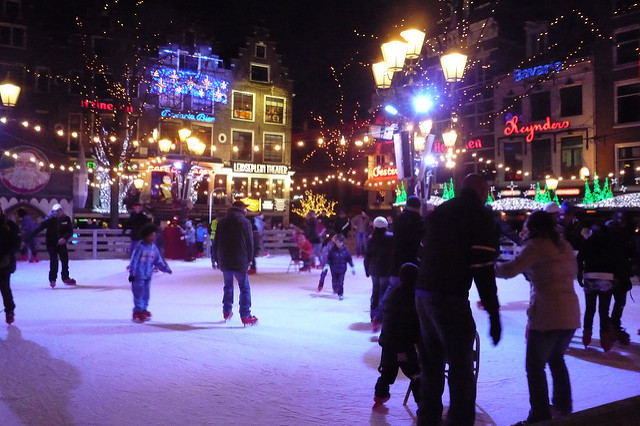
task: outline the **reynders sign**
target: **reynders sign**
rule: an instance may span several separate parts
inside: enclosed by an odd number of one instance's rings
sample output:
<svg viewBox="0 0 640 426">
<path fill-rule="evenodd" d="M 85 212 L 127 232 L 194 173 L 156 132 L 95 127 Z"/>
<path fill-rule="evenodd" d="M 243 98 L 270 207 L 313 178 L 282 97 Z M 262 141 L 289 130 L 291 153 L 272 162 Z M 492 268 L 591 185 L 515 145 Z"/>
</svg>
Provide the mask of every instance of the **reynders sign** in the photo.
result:
<svg viewBox="0 0 640 426">
<path fill-rule="evenodd" d="M 264 164 L 254 163 L 250 163 L 232 162 L 233 172 L 237 173 L 258 174 L 263 174 L 284 175 L 288 174 L 289 169 L 287 165 Z"/>
<path fill-rule="evenodd" d="M 570 127 L 570 121 L 555 122 L 551 122 L 549 117 L 547 117 L 545 122 L 543 123 L 528 124 L 523 126 L 518 126 L 518 117 L 515 116 L 507 122 L 504 131 L 504 135 L 508 136 L 520 134 L 526 134 L 525 140 L 530 143 L 534 138 L 536 132 L 562 129 Z"/>
</svg>

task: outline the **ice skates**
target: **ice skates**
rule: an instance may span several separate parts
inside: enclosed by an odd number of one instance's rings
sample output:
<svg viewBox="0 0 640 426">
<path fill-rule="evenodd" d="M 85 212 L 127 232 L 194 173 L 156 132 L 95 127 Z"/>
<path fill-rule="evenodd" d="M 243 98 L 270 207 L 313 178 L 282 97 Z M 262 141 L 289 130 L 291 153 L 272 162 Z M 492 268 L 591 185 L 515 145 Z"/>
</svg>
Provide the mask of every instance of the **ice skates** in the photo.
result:
<svg viewBox="0 0 640 426">
<path fill-rule="evenodd" d="M 71 278 L 69 278 L 64 280 L 63 279 L 63 283 L 67 285 L 77 285 L 76 280 Z"/>
<path fill-rule="evenodd" d="M 12 324 L 14 321 L 14 312 L 12 311 L 6 311 L 5 313 L 6 319 L 6 323 L 8 324 Z"/>
<path fill-rule="evenodd" d="M 132 316 L 132 321 L 138 323 L 142 323 L 146 321 L 147 319 L 146 314 L 142 311 L 138 312 L 134 312 Z"/>
<path fill-rule="evenodd" d="M 41 260 L 39 260 L 39 256 L 37 255 L 33 256 L 29 261 L 29 263 L 37 263 Z"/>
<path fill-rule="evenodd" d="M 249 316 L 241 318 L 241 320 L 244 325 L 245 326 L 249 325 L 250 326 L 256 325 L 258 322 L 258 318 L 254 316 Z"/>
<path fill-rule="evenodd" d="M 141 315 L 143 315 L 145 319 L 146 320 L 150 320 L 152 317 L 151 311 L 145 310 L 141 312 Z"/>
<path fill-rule="evenodd" d="M 227 313 L 223 313 L 224 320 L 225 322 L 229 322 L 233 316 L 233 312 L 229 312 Z"/>
<path fill-rule="evenodd" d="M 586 327 L 583 331 L 582 342 L 586 349 L 591 342 L 592 333 L 592 329 L 586 329 Z"/>
<path fill-rule="evenodd" d="M 600 342 L 601 346 L 605 352 L 608 352 L 612 348 L 614 341 L 614 339 L 612 333 L 608 331 L 602 332 L 601 330 L 600 335 Z"/>
<path fill-rule="evenodd" d="M 626 346 L 630 345 L 630 337 L 629 333 L 626 332 L 624 328 L 620 328 L 613 331 L 612 334 L 613 339 L 623 345 Z"/>
<path fill-rule="evenodd" d="M 56 282 L 54 281 L 50 281 L 50 285 L 52 289 L 55 288 L 56 284 Z"/>
</svg>

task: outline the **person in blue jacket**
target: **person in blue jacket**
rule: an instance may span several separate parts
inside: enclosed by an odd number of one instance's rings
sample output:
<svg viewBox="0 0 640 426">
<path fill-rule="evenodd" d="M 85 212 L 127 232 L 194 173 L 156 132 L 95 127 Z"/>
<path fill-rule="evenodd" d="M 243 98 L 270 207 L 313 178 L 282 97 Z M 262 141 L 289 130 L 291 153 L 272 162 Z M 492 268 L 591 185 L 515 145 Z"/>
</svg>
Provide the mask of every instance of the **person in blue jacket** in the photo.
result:
<svg viewBox="0 0 640 426">
<path fill-rule="evenodd" d="M 131 286 L 134 304 L 132 321 L 140 323 L 145 322 L 151 318 L 151 313 L 147 310 L 150 296 L 150 283 L 154 268 L 155 267 L 166 273 L 172 274 L 172 271 L 163 259 L 158 248 L 154 243 L 156 235 L 156 227 L 152 224 L 148 224 L 143 226 L 140 232 L 141 240 L 135 247 L 131 257 L 129 282 L 131 282 Z"/>
<path fill-rule="evenodd" d="M 336 234 L 333 240 L 334 246 L 330 250 L 327 257 L 327 264 L 323 267 L 323 271 L 331 270 L 333 292 L 337 294 L 340 300 L 343 300 L 344 284 L 344 279 L 347 268 L 347 264 L 350 265 L 353 275 L 356 275 L 351 253 L 345 245 L 345 237 L 341 234 Z"/>
</svg>

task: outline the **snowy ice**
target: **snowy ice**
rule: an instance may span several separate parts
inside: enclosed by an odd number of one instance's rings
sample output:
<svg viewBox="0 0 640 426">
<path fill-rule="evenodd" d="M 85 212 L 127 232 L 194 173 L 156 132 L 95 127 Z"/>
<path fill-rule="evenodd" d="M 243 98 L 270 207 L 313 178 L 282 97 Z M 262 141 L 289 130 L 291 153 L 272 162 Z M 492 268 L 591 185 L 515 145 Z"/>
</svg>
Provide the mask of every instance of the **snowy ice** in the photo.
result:
<svg viewBox="0 0 640 426">
<path fill-rule="evenodd" d="M 370 280 L 364 274 L 361 259 L 356 259 L 357 276 L 346 276 L 344 301 L 337 300 L 328 281 L 322 294 L 316 291 L 319 271 L 286 274 L 289 256 L 258 258 L 258 274 L 250 276 L 254 314 L 260 319 L 258 326 L 243 328 L 237 309 L 238 291 L 235 287 L 234 317 L 226 324 L 222 318 L 222 276 L 205 258 L 192 263 L 168 261 L 175 274 L 154 273 L 149 310 L 154 314 L 151 321 L 142 325 L 131 321 L 132 299 L 125 260 L 99 260 L 70 261 L 71 276 L 79 281 L 77 288 L 60 284 L 52 291 L 47 280 L 48 262 L 33 264 L 20 263 L 11 280 L 16 304 L 16 323 L 0 327 L 0 425 L 36 425 L 413 425 L 416 407 L 411 397 L 406 408 L 402 403 L 409 382 L 401 373 L 391 389 L 387 415 L 371 411 L 380 350 L 369 323 Z M 481 341 L 476 424 L 509 425 L 526 418 L 529 407 L 524 363 L 526 311 L 530 286 L 521 275 L 513 280 L 498 280 L 503 330 L 502 340 L 496 348 L 489 342 L 487 314 L 476 307 L 477 293 L 473 287 L 471 301 Z M 630 298 L 622 320 L 632 337 L 631 347 L 617 346 L 606 355 L 599 346 L 596 314 L 593 345 L 584 350 L 579 329 L 566 357 L 573 389 L 574 411 L 578 411 L 637 395 L 640 391 L 640 306 Z M 637 285 L 631 292 L 637 301 L 640 296 Z M 575 285 L 584 310 L 583 292 Z M 445 406 L 449 397 L 445 388 Z"/>
</svg>

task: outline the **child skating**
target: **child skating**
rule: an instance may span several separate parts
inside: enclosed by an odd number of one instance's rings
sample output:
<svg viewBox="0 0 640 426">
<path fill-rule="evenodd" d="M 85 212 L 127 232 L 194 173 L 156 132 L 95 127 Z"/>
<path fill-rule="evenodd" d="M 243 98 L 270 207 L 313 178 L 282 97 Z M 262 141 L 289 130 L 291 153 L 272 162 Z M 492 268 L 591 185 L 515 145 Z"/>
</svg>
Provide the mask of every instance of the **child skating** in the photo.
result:
<svg viewBox="0 0 640 426">
<path fill-rule="evenodd" d="M 155 267 L 164 272 L 171 274 L 172 272 L 170 268 L 163 259 L 159 251 L 154 242 L 156 235 L 156 227 L 151 224 L 147 224 L 141 230 L 141 241 L 135 248 L 131 256 L 129 281 L 131 284 L 134 304 L 132 321 L 140 323 L 145 322 L 151 318 L 151 313 L 147 310 L 150 296 L 150 283 L 154 268 Z"/>
<path fill-rule="evenodd" d="M 351 254 L 349 250 L 345 245 L 345 237 L 341 234 L 336 234 L 333 239 L 334 246 L 329 251 L 327 257 L 327 263 L 323 268 L 323 272 L 330 270 L 331 272 L 332 284 L 333 292 L 338 295 L 339 300 L 343 300 L 344 284 L 344 279 L 347 268 L 347 264 L 351 267 L 352 273 L 355 276 L 355 270 Z M 319 284 L 319 291 L 323 287 Z"/>
</svg>

